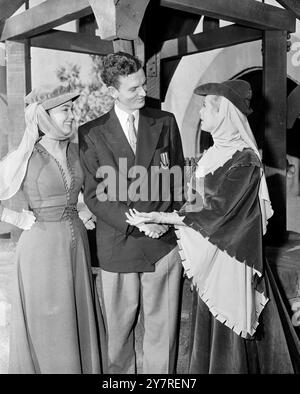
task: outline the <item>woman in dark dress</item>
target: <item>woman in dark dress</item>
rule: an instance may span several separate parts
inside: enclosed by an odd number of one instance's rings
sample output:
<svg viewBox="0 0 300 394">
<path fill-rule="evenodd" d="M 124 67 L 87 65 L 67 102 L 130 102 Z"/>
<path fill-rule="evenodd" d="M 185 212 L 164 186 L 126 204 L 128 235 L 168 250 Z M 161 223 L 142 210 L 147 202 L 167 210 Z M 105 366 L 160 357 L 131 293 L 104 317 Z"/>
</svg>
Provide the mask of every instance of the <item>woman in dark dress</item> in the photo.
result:
<svg viewBox="0 0 300 394">
<path fill-rule="evenodd" d="M 83 183 L 83 174 L 80 164 L 77 144 L 70 142 L 75 132 L 72 108 L 73 102 L 79 95 L 62 87 L 45 86 L 35 90 L 26 97 L 26 129 L 20 146 L 0 163 L 0 199 L 7 199 L 13 196 L 18 190 L 22 190 L 32 213 L 22 213 L 22 224 L 17 214 L 3 208 L 2 219 L 18 225 L 24 229 L 17 246 L 12 301 L 9 373 L 101 373 L 103 369 L 100 343 L 104 341 L 104 331 L 101 314 L 93 284 L 90 263 L 90 254 L 86 230 L 78 215 L 76 207 L 79 193 Z"/>
<path fill-rule="evenodd" d="M 210 83 L 200 86 L 195 90 L 196 94 L 206 96 L 200 114 L 202 130 L 211 133 L 214 143 L 202 156 L 189 183 L 191 199 L 185 204 L 179 213 L 148 213 L 131 212 L 128 222 L 133 225 L 149 221 L 176 225 L 178 240 L 183 265 L 187 276 L 191 278 L 196 289 L 193 310 L 191 353 L 189 373 L 290 373 L 299 372 L 299 342 L 293 330 L 268 264 L 263 258 L 262 238 L 267 229 L 267 221 L 273 215 L 260 156 L 246 116 L 252 111 L 249 106 L 251 95 L 250 85 L 244 81 L 235 80 L 221 83 Z"/>
</svg>

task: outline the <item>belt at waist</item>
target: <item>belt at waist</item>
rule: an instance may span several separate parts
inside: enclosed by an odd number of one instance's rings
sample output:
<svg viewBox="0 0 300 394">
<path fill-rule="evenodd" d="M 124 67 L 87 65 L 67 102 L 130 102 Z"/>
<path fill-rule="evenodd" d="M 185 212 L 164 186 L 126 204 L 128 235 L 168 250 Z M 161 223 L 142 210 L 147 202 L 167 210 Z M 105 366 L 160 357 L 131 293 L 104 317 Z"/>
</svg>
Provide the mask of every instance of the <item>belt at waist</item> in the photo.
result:
<svg viewBox="0 0 300 394">
<path fill-rule="evenodd" d="M 37 223 L 38 222 L 53 222 L 64 221 L 72 219 L 78 218 L 78 212 L 76 206 L 70 205 L 71 206 L 60 207 L 62 206 L 57 207 L 37 208 L 33 208 L 33 212 L 36 218 Z"/>
</svg>

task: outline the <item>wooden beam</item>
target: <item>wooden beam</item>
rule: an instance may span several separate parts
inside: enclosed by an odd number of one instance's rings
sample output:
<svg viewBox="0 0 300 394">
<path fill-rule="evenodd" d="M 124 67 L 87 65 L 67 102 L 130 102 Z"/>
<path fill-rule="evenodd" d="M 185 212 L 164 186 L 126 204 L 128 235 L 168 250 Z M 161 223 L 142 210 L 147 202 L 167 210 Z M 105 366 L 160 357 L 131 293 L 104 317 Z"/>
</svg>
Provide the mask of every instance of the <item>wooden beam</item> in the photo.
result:
<svg viewBox="0 0 300 394">
<path fill-rule="evenodd" d="M 269 31 L 265 31 L 263 41 L 263 87 L 265 122 L 265 130 L 263 152 L 263 160 L 266 166 L 273 168 L 277 173 L 267 178 L 270 195 L 274 211 L 274 217 L 270 220 L 272 239 L 283 240 L 286 230 L 286 129 L 286 107 L 287 85 L 287 71 L 286 40 L 287 32 Z M 268 234 L 270 229 L 268 228 Z"/>
<path fill-rule="evenodd" d="M 60 50 L 70 52 L 74 52 L 90 54 L 104 55 L 113 52 L 113 44 L 111 41 L 103 40 L 93 35 L 80 33 L 76 33 L 64 31 L 56 30 L 49 30 L 51 31 L 32 37 L 30 41 L 32 47 L 46 48 L 49 49 Z"/>
<path fill-rule="evenodd" d="M 113 51 L 114 53 L 119 52 L 119 51 L 128 53 L 132 55 L 134 54 L 134 48 L 133 41 L 129 40 L 119 39 L 117 39 L 112 41 L 113 45 Z"/>
<path fill-rule="evenodd" d="M 300 2 L 297 0 L 277 0 L 277 2 L 283 6 L 288 10 L 295 14 L 295 15 L 299 20 L 300 18 Z"/>
<path fill-rule="evenodd" d="M 27 0 L 0 0 L 0 21 L 8 18 L 23 5 L 26 1 Z"/>
<path fill-rule="evenodd" d="M 116 17 L 116 9 L 115 0 L 89 0 L 89 3 L 92 9 L 95 16 L 98 27 L 95 33 L 103 39 L 114 39 L 118 38 L 117 34 Z"/>
<path fill-rule="evenodd" d="M 24 99 L 25 95 L 30 92 L 30 82 L 28 85 L 28 76 L 30 76 L 31 67 L 30 66 L 30 55 L 28 52 L 27 42 L 23 43 L 19 43 L 12 41 L 6 42 L 7 66 L 7 90 L 8 112 L 10 123 L 10 138 L 9 143 L 10 149 L 16 148 L 18 145 L 23 135 L 25 128 L 25 123 L 24 110 L 25 106 Z"/>
<path fill-rule="evenodd" d="M 147 104 L 155 107 L 159 108 L 161 104 L 161 87 L 160 68 L 161 64 L 160 59 L 160 53 L 154 55 L 148 59 L 145 66 L 146 70 L 147 84 Z"/>
<path fill-rule="evenodd" d="M 123 39 L 134 40 L 138 38 L 140 27 L 144 17 L 145 12 L 150 0 L 118 0 L 116 5 L 117 13 L 117 31 L 118 37 Z"/>
<path fill-rule="evenodd" d="M 166 41 L 162 45 L 160 56 L 161 60 L 165 60 L 192 54 L 230 46 L 262 39 L 262 32 L 258 30 L 236 25 L 232 25 L 224 27 L 210 30 L 206 32 L 192 35 L 184 36 Z"/>
<path fill-rule="evenodd" d="M 204 16 L 203 19 L 203 30 L 201 31 L 205 32 L 209 30 L 216 29 L 220 27 L 220 23 L 219 19 L 208 17 L 210 16 Z"/>
<path fill-rule="evenodd" d="M 8 110 L 9 132 L 8 137 L 9 151 L 16 149 L 22 139 L 25 128 L 25 118 L 24 109 L 25 107 L 24 98 L 30 87 L 26 86 L 30 72 L 30 68 L 29 59 L 26 53 L 26 44 L 14 42 L 6 42 L 7 67 L 7 71 L 6 75 L 7 79 L 7 94 Z M 22 211 L 22 209 L 28 209 L 28 204 L 26 201 L 22 192 L 19 192 L 8 200 L 4 202 L 5 206 L 16 211 Z M 21 233 L 21 229 L 15 229 L 11 231 L 11 238 L 15 241 L 17 241 Z"/>
<path fill-rule="evenodd" d="M 98 26 L 97 34 L 103 39 L 117 39 L 134 40 L 138 38 L 139 31 L 145 12 L 150 0 L 88 0 L 91 6 L 95 15 Z"/>
<path fill-rule="evenodd" d="M 206 15 L 214 18 L 226 20 L 251 27 L 264 30 L 286 30 L 290 32 L 295 32 L 295 17 L 289 12 L 280 8 L 266 4 L 253 0 L 226 0 L 160 0 L 160 4 L 163 6 L 201 15 Z"/>
<path fill-rule="evenodd" d="M 1 37 L 1 41 L 13 39 L 21 39 L 28 38 L 73 20 L 92 13 L 92 10 L 89 4 L 88 0 L 48 0 L 36 6 L 31 8 L 24 12 L 6 20 Z"/>
<path fill-rule="evenodd" d="M 97 25 L 95 17 L 93 13 L 84 17 L 79 18 L 78 22 L 78 26 L 77 33 L 80 33 L 92 35 L 94 36 L 97 28 Z"/>
<path fill-rule="evenodd" d="M 264 83 L 264 97 L 266 101 L 266 108 L 265 112 L 267 117 L 266 124 L 266 133 L 265 138 L 266 144 L 271 147 L 268 150 L 269 154 L 268 158 L 271 166 L 281 169 L 286 169 L 286 152 L 285 148 L 286 126 L 286 84 L 287 70 L 286 47 L 286 40 L 287 32 L 282 32 L 268 31 L 264 33 L 263 46 L 263 61 Z"/>
<path fill-rule="evenodd" d="M 135 56 L 141 61 L 144 66 L 145 62 L 145 45 L 143 41 L 139 36 L 137 39 L 133 41 L 134 53 Z"/>
</svg>

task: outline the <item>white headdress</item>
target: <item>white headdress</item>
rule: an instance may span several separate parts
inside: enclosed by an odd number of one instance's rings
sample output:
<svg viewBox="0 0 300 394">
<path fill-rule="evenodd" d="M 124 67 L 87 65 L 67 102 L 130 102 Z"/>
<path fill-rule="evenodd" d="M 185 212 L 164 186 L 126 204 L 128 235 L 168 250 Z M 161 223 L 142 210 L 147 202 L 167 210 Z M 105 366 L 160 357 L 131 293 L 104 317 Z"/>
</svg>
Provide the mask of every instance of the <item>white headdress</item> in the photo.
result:
<svg viewBox="0 0 300 394">
<path fill-rule="evenodd" d="M 71 100 L 75 100 L 80 95 L 76 92 L 70 92 L 69 89 L 63 86 L 56 86 L 46 85 L 39 88 L 35 89 L 25 98 L 25 102 L 29 103 L 25 110 L 25 118 L 26 128 L 20 144 L 17 149 L 8 154 L 5 158 L 0 161 L 0 200 L 7 200 L 17 193 L 21 186 L 27 170 L 27 166 L 35 144 L 39 138 L 39 130 L 50 137 L 59 140 L 71 138 L 73 131 L 68 135 L 63 135 L 61 131 L 52 121 L 45 110 L 53 108 Z"/>
</svg>

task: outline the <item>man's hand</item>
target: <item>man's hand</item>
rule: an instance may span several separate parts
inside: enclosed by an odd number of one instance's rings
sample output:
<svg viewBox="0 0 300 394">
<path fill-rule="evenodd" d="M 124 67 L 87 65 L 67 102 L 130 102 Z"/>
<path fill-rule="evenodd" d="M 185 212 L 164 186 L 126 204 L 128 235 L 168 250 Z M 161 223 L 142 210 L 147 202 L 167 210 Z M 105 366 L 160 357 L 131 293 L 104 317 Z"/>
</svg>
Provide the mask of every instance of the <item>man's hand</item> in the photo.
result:
<svg viewBox="0 0 300 394">
<path fill-rule="evenodd" d="M 146 236 L 153 238 L 160 238 L 164 233 L 168 231 L 169 227 L 170 226 L 155 224 L 139 224 L 141 225 L 137 225 L 137 226 L 141 232 L 144 232 Z"/>
<path fill-rule="evenodd" d="M 85 227 L 87 230 L 91 230 L 95 229 L 96 225 L 95 227 L 95 223 L 93 219 L 90 219 L 88 220 L 84 223 Z"/>
</svg>

